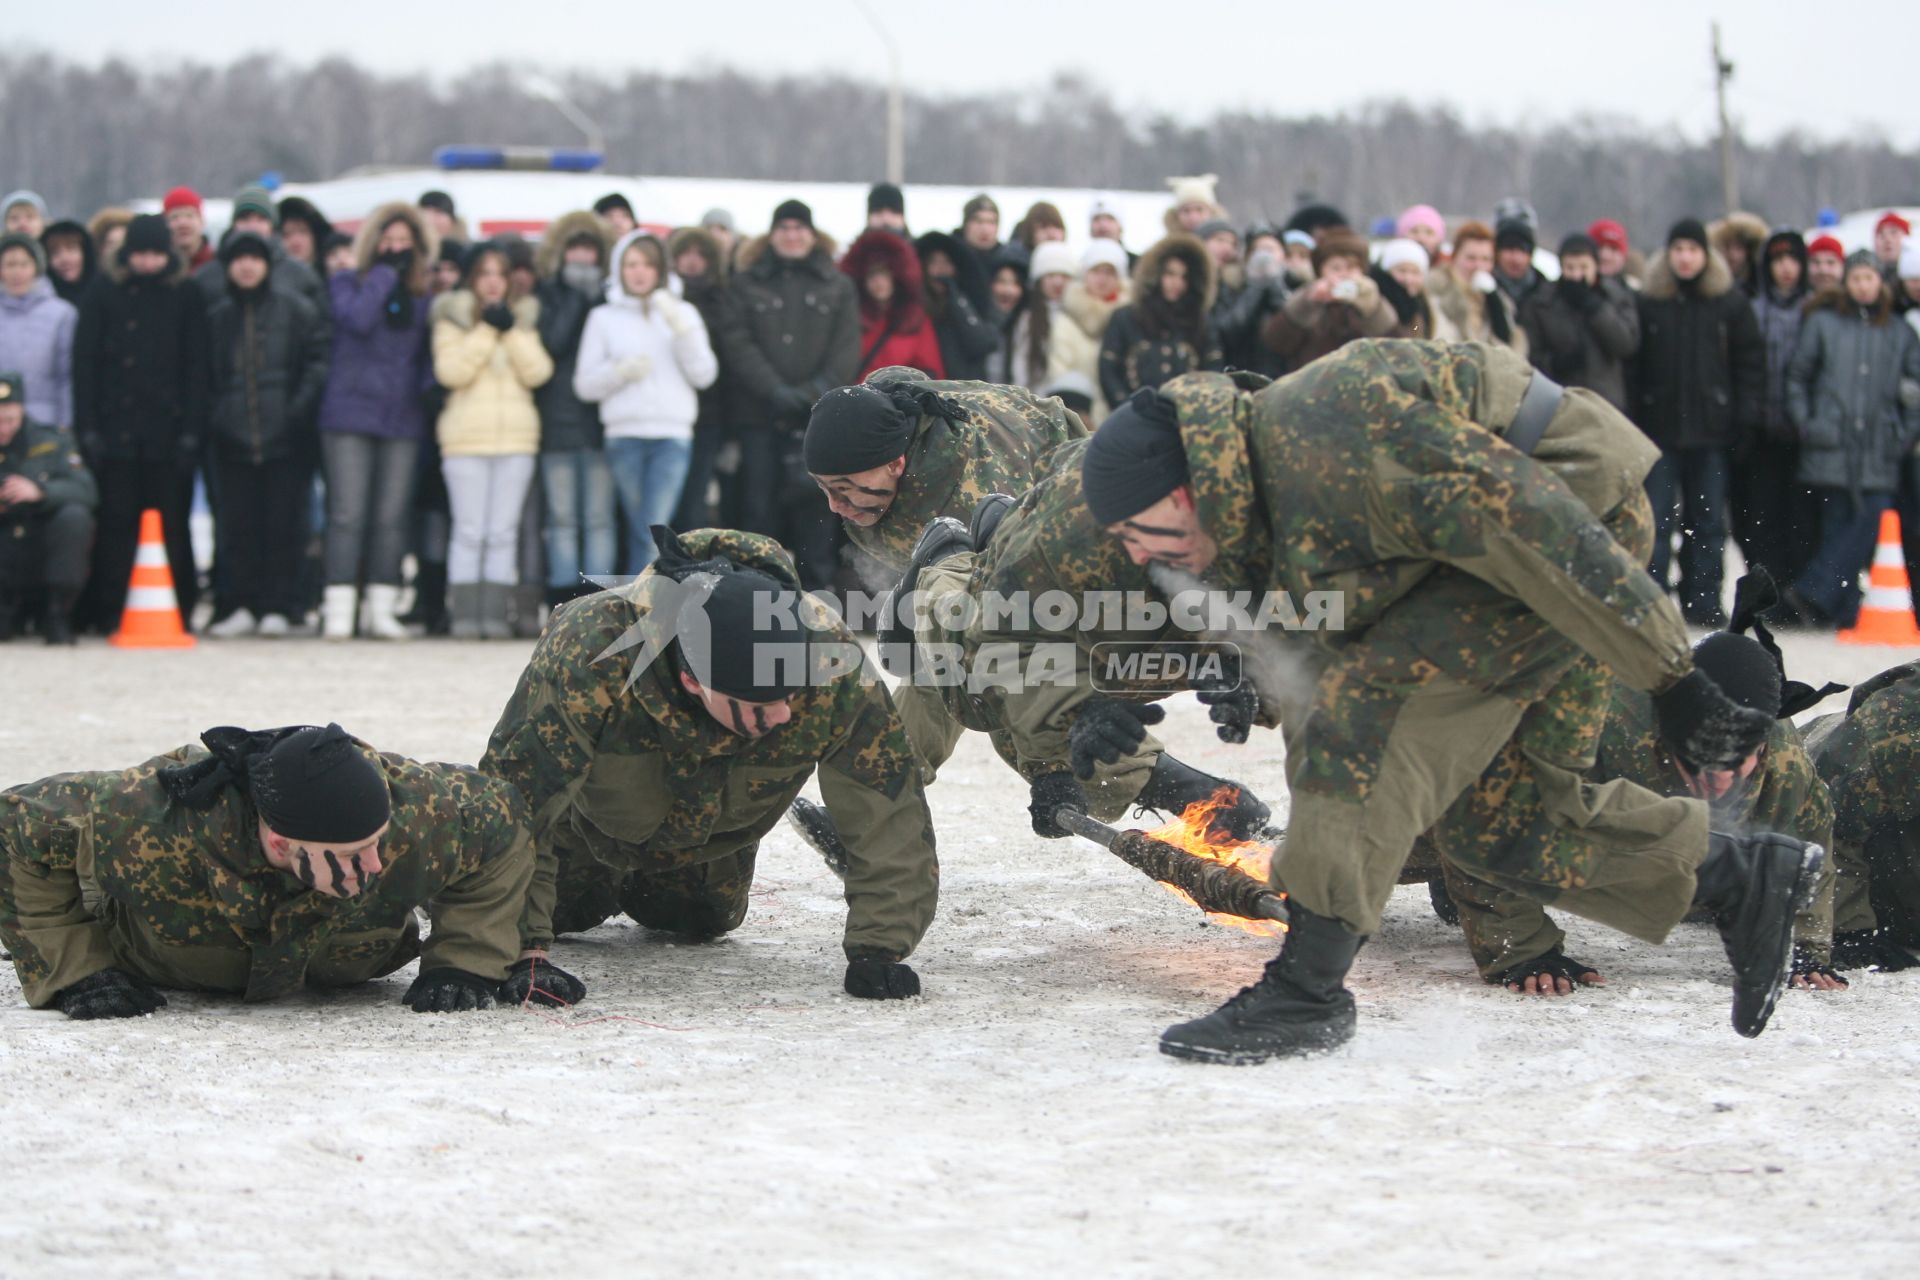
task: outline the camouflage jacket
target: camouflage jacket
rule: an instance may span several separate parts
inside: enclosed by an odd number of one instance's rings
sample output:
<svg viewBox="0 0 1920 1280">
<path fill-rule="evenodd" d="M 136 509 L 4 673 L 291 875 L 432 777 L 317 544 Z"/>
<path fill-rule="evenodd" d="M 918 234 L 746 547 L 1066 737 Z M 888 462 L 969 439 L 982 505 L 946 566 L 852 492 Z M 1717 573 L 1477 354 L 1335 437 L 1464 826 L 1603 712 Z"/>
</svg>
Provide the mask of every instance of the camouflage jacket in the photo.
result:
<svg viewBox="0 0 1920 1280">
<path fill-rule="evenodd" d="M 1906 868 L 1920 867 L 1920 790 L 1913 781 L 1920 776 L 1920 661 L 1896 666 L 1853 688 L 1846 712 L 1816 717 L 1805 729 L 1806 748 L 1833 798 L 1833 857 L 1837 874 L 1835 928 L 1848 931 L 1875 928 L 1878 922 L 1870 893 L 1868 846 L 1890 842 Z"/>
<path fill-rule="evenodd" d="M 1264 578 L 1246 584 L 1284 589 L 1301 608 L 1311 592 L 1339 592 L 1344 626 L 1315 631 L 1316 642 L 1334 650 L 1357 640 L 1384 612 L 1442 565 L 1461 569 L 1504 590 L 1636 687 L 1664 688 L 1692 667 L 1686 634 L 1678 612 L 1574 490 L 1585 484 L 1623 493 L 1645 476 L 1658 451 L 1617 411 L 1603 420 L 1602 464 L 1596 468 L 1592 449 L 1557 467 L 1554 433 L 1573 416 L 1563 412 L 1531 458 L 1503 444 L 1533 371 L 1509 351 L 1481 345 L 1362 339 L 1250 395 L 1239 391 L 1227 374 L 1192 373 L 1165 384 L 1160 393 L 1177 404 L 1196 504 L 1226 566 L 1267 566 Z M 1472 683 L 1482 683 L 1483 638 L 1460 646 L 1437 634 L 1432 659 Z M 1578 468 L 1603 471 L 1599 486 Z"/>
<path fill-rule="evenodd" d="M 43 490 L 44 498 L 32 509 L 47 509 L 62 505 L 78 505 L 90 510 L 97 508 L 98 496 L 95 481 L 82 459 L 70 430 L 29 420 L 25 421 L 12 441 L 0 449 L 0 478 L 20 474 Z M 2 519 L 12 513 L 0 513 Z"/>
<path fill-rule="evenodd" d="M 774 826 L 818 767 L 823 799 L 849 844 L 847 951 L 905 957 L 918 943 L 935 914 L 938 874 L 933 830 L 912 751 L 885 686 L 859 666 L 793 695 L 791 721 L 755 740 L 725 729 L 679 685 L 670 654 L 662 652 L 629 679 L 636 650 L 615 648 L 649 612 L 663 580 L 650 569 L 625 587 L 592 595 L 561 608 L 550 622 L 493 733 L 481 768 L 514 784 L 528 800 L 536 842 L 536 870 L 521 930 L 527 948 L 550 943 L 559 842 L 623 871 L 667 870 L 707 862 L 756 843 Z M 772 539 L 740 532 L 703 530 L 681 537 L 694 557 L 721 556 L 793 580 L 793 563 Z M 809 625 L 843 653 L 859 654 L 856 640 L 838 619 L 808 599 Z"/>
<path fill-rule="evenodd" d="M 383 868 L 363 893 L 348 899 L 325 897 L 263 860 L 256 811 L 239 791 L 231 790 L 205 812 L 172 802 L 156 775 L 162 770 L 206 757 L 196 744 L 124 771 L 61 774 L 0 793 L 0 938 L 11 952 L 28 1002 L 39 1008 L 72 983 L 110 965 L 139 969 L 122 940 L 138 934 L 144 946 L 180 953 L 211 989 L 241 991 L 249 1001 L 280 997 L 309 981 L 309 966 L 352 964 L 339 948 L 390 950 L 413 925 L 413 908 L 426 907 L 434 926 L 422 952 L 422 968 L 451 967 L 499 980 L 517 954 L 517 922 L 533 865 L 524 804 L 511 788 L 468 767 L 376 755 L 389 780 L 393 816 L 380 850 Z"/>
<path fill-rule="evenodd" d="M 979 500 L 995 492 L 1019 496 L 1044 474 L 1049 453 L 1064 442 L 1086 436 L 1085 426 L 1054 397 L 1040 398 L 1024 388 L 979 382 L 930 381 L 919 371 L 890 365 L 867 376 L 868 384 L 907 381 L 925 382 L 967 410 L 961 422 L 923 415 L 914 428 L 899 489 L 887 513 L 870 528 L 842 522 L 850 541 L 896 574 L 905 571 L 915 543 L 926 523 L 945 515 L 967 522 Z"/>
</svg>

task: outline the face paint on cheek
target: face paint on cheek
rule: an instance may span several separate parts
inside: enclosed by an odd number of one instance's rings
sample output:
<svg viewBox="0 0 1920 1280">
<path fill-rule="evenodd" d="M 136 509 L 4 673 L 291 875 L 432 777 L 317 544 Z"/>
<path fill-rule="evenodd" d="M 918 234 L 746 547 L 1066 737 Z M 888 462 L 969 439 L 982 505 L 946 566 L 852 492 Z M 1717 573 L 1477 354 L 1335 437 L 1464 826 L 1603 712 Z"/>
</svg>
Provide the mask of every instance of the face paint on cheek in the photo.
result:
<svg viewBox="0 0 1920 1280">
<path fill-rule="evenodd" d="M 733 729 L 742 736 L 749 736 L 749 734 L 741 708 L 741 704 L 736 700 L 728 699 L 728 706 L 732 719 Z"/>
<path fill-rule="evenodd" d="M 294 863 L 293 872 L 307 888 L 314 889 L 318 887 L 313 868 L 313 862 L 311 854 L 302 849 L 289 854 Z"/>
<path fill-rule="evenodd" d="M 770 727 L 767 720 L 767 713 L 764 707 L 755 706 L 753 714 L 754 720 L 754 736 L 760 736 L 768 732 Z"/>
<path fill-rule="evenodd" d="M 331 882 L 332 892 L 337 896 L 343 897 L 347 896 L 345 877 L 345 872 L 338 856 L 330 850 L 323 854 L 331 872 Z"/>
<path fill-rule="evenodd" d="M 361 854 L 356 853 L 350 856 L 350 864 L 353 872 L 356 894 L 366 888 L 371 877 L 367 871 Z"/>
</svg>

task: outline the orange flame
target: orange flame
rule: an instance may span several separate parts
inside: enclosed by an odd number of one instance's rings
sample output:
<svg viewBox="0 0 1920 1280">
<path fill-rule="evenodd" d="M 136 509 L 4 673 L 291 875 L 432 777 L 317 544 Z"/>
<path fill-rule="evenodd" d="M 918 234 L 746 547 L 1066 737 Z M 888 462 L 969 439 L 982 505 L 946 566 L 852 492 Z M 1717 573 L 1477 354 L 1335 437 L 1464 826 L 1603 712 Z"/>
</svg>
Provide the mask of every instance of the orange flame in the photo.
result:
<svg viewBox="0 0 1920 1280">
<path fill-rule="evenodd" d="M 1189 805 L 1177 820 L 1147 833 L 1150 838 L 1166 843 L 1198 857 L 1231 866 L 1263 884 L 1267 882 L 1272 852 L 1268 846 L 1252 841 L 1237 841 L 1227 837 L 1215 838 L 1208 833 L 1217 813 L 1238 801 L 1238 788 L 1222 785 L 1209 798 Z M 1212 922 L 1257 936 L 1274 937 L 1284 935 L 1288 928 L 1281 922 L 1209 912 L 1205 913 Z M 1187 892 L 1163 881 L 1156 881 L 1163 889 L 1188 904 L 1198 906 Z"/>
</svg>

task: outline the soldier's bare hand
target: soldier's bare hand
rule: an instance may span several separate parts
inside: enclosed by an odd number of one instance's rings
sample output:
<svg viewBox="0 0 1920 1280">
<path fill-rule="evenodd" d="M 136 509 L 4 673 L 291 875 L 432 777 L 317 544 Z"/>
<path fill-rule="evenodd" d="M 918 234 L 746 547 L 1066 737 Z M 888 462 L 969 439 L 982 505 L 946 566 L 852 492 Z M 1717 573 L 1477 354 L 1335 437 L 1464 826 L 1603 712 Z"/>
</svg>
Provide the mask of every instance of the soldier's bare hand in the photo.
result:
<svg viewBox="0 0 1920 1280">
<path fill-rule="evenodd" d="M 1572 994 L 1576 989 L 1576 983 L 1566 977 L 1550 974 L 1534 974 L 1517 983 L 1506 983 L 1508 990 L 1516 993 L 1537 996 L 1562 996 Z M 1579 985 L 1606 986 L 1606 979 L 1597 973 L 1591 973 L 1579 980 Z"/>
<path fill-rule="evenodd" d="M 1494 978 L 1513 993 L 1536 996 L 1569 996 L 1580 986 L 1605 986 L 1607 980 L 1592 966 L 1567 956 L 1557 946 L 1553 951 L 1513 966 Z"/>
<path fill-rule="evenodd" d="M 1815 971 L 1803 973 L 1795 973 L 1790 980 L 1790 985 L 1796 989 L 1828 991 L 1846 990 L 1850 987 L 1846 979 L 1831 971 Z"/>
</svg>

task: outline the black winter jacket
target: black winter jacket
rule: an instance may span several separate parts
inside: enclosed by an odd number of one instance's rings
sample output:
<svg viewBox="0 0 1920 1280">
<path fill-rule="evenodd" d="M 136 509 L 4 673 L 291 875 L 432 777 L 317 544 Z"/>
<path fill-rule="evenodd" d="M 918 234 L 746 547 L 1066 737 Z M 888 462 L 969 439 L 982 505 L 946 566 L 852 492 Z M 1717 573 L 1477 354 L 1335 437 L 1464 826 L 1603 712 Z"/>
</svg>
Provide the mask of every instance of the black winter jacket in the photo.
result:
<svg viewBox="0 0 1920 1280">
<path fill-rule="evenodd" d="M 186 467 L 197 464 L 207 417 L 209 362 L 206 309 L 198 290 L 174 269 L 151 276 L 101 273 L 90 287 L 81 305 L 74 343 L 75 431 L 89 462 L 137 460 Z"/>
<path fill-rule="evenodd" d="M 773 399 L 782 386 L 797 388 L 811 401 L 833 388 L 854 382 L 861 353 L 858 306 L 853 282 L 837 270 L 825 241 L 804 259 L 782 259 L 762 237 L 748 245 L 740 257 L 745 267 L 732 281 L 716 350 L 732 382 L 734 422 L 763 427 L 781 416 L 792 426 L 804 426 L 806 411 L 777 415 Z"/>
<path fill-rule="evenodd" d="M 316 311 L 296 293 L 274 289 L 270 282 L 256 289 L 242 292 L 229 286 L 208 312 L 212 390 L 210 421 L 214 446 L 223 454 L 257 464 L 294 456 L 311 457 L 317 450 L 316 414 L 325 387 L 331 350 L 330 338 Z"/>
<path fill-rule="evenodd" d="M 1690 287 L 1682 288 L 1662 255 L 1652 260 L 1639 304 L 1641 339 L 1635 366 L 1634 420 L 1662 449 L 1736 448 L 1759 423 L 1764 400 L 1765 348 L 1748 299 L 1734 284 L 1724 258 L 1710 252 L 1707 267 Z"/>
<path fill-rule="evenodd" d="M 1598 284 L 1582 289 L 1563 281 L 1540 284 L 1522 305 L 1520 318 L 1528 336 L 1528 355 L 1535 368 L 1563 386 L 1589 388 L 1622 412 L 1630 412 L 1626 375 L 1640 344 L 1640 320 L 1634 295 L 1616 280 L 1601 279 Z"/>
<path fill-rule="evenodd" d="M 581 400 L 574 392 L 573 381 L 581 337 L 590 311 L 604 300 L 603 292 L 586 293 L 553 276 L 538 283 L 534 292 L 540 306 L 536 330 L 553 364 L 553 375 L 533 392 L 541 423 L 541 452 L 556 452 L 601 448 L 604 444 L 604 430 L 597 404 Z"/>
</svg>

